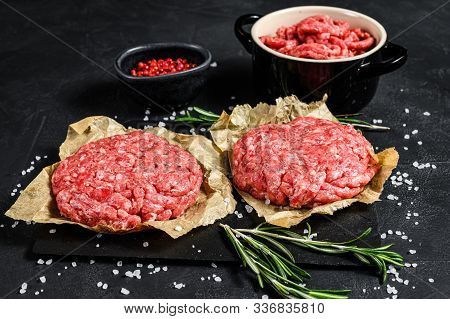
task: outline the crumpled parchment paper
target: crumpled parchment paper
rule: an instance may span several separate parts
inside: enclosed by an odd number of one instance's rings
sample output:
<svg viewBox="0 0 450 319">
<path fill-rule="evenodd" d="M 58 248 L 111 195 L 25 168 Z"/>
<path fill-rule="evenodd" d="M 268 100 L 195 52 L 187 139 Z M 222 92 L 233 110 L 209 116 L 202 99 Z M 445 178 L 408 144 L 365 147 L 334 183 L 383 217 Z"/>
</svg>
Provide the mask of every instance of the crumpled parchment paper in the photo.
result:
<svg viewBox="0 0 450 319">
<path fill-rule="evenodd" d="M 203 136 L 179 134 L 161 127 L 145 129 L 146 131 L 165 138 L 172 144 L 177 144 L 192 154 L 203 168 L 204 177 L 200 192 L 195 204 L 186 210 L 181 216 L 176 219 L 165 221 L 150 221 L 142 223 L 138 228 L 132 230 L 132 232 L 150 229 L 158 229 L 164 231 L 173 238 L 180 237 L 196 227 L 209 225 L 235 211 L 236 202 L 232 194 L 232 186 L 226 175 L 227 171 L 225 158 L 215 146 L 212 141 Z M 6 216 L 17 220 L 32 221 L 39 223 L 68 224 L 75 224 L 98 232 L 117 233 L 112 229 L 105 226 L 90 227 L 82 224 L 73 222 L 60 215 L 51 188 L 51 177 L 59 162 L 43 169 L 21 194 L 13 206 L 6 212 Z M 103 116 L 95 116 L 86 118 L 69 126 L 66 139 L 60 147 L 60 159 L 64 159 L 75 152 L 83 145 L 99 139 L 129 132 L 134 129 L 127 129 L 113 119 Z"/>
<path fill-rule="evenodd" d="M 323 100 L 308 104 L 301 102 L 296 96 L 276 99 L 276 105 L 261 103 L 253 108 L 249 104 L 235 106 L 230 116 L 224 111 L 219 119 L 210 129 L 215 144 L 231 159 L 233 146 L 242 136 L 250 130 L 264 124 L 274 124 L 287 123 L 300 116 L 309 116 L 338 122 L 326 106 L 326 95 Z M 283 227 L 290 227 L 299 223 L 313 214 L 332 214 L 336 211 L 347 207 L 356 202 L 371 204 L 379 199 L 385 182 L 397 165 L 399 156 L 395 148 L 389 148 L 373 155 L 375 160 L 381 165 L 380 169 L 363 191 L 356 197 L 310 208 L 301 209 L 268 205 L 263 201 L 255 198 L 243 191 L 237 190 L 244 200 L 256 210 L 257 214 L 271 224 Z"/>
</svg>

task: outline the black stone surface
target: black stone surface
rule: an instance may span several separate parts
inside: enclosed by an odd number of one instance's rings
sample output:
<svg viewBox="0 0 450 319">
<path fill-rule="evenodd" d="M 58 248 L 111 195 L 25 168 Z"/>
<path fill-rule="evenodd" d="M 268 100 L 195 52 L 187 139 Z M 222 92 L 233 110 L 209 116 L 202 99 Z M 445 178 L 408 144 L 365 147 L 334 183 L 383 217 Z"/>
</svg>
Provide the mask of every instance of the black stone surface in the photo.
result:
<svg viewBox="0 0 450 319">
<path fill-rule="evenodd" d="M 144 111 L 148 105 L 132 97 L 114 75 L 113 62 L 116 55 L 127 47 L 150 42 L 177 41 L 197 43 L 211 50 L 218 67 L 210 69 L 208 85 L 194 103 L 218 111 L 238 103 L 258 103 L 252 87 L 250 57 L 234 37 L 232 29 L 235 18 L 247 12 L 267 13 L 281 8 L 299 5 L 298 1 L 192 1 L 188 3 L 177 1 L 67 1 L 63 3 L 50 0 L 41 2 L 11 1 L 0 3 L 0 162 L 0 212 L 6 211 L 16 198 L 10 194 L 19 182 L 24 188 L 41 168 L 57 160 L 58 146 L 64 139 L 68 124 L 90 115 L 99 114 L 115 117 L 123 124 L 143 125 Z M 396 243 L 395 249 L 406 256 L 406 261 L 418 265 L 400 270 L 400 277 L 409 280 L 409 285 L 389 281 L 398 291 L 399 298 L 447 298 L 449 294 L 448 206 L 450 193 L 449 134 L 450 74 L 448 25 L 450 10 L 447 5 L 423 20 L 426 15 L 443 4 L 443 0 L 400 2 L 383 0 L 370 2 L 352 1 L 305 1 L 300 4 L 318 4 L 344 7 L 365 13 L 381 22 L 387 30 L 390 38 L 409 49 L 409 61 L 400 71 L 382 77 L 375 99 L 363 110 L 365 119 L 383 119 L 383 124 L 393 128 L 389 133 L 370 133 L 365 136 L 380 149 L 394 145 L 400 152 L 399 171 L 408 173 L 419 190 L 408 190 L 405 185 L 395 188 L 388 182 L 382 201 L 371 206 L 339 213 L 375 214 L 378 218 L 380 234 L 391 230 L 404 232 L 412 242 L 390 234 L 382 243 Z M 158 266 L 168 266 L 168 271 L 149 275 L 147 268 L 142 268 L 142 280 L 123 277 L 124 271 L 136 269 L 136 260 L 124 260 L 122 268 L 116 266 L 117 259 L 95 257 L 96 263 L 91 265 L 88 258 L 70 256 L 59 261 L 54 256 L 52 266 L 37 265 L 38 256 L 31 253 L 36 225 L 17 224 L 0 215 L 0 296 L 12 298 L 93 298 L 126 297 L 120 294 L 120 287 L 130 289 L 130 298 L 257 298 L 264 294 L 274 297 L 270 290 L 260 290 L 245 270 L 233 264 L 217 263 L 217 270 L 208 264 L 161 260 Z M 352 298 L 387 298 L 386 285 L 377 290 L 378 280 L 371 269 L 328 266 L 306 266 L 313 278 L 308 282 L 311 287 L 352 289 Z M 166 112 L 152 107 L 152 122 L 167 116 Z M 433 164 L 437 167 L 418 170 L 411 164 L 415 161 Z M 223 282 L 199 280 L 214 273 L 221 277 Z M 22 177 L 21 171 L 29 167 L 34 159 L 36 169 Z M 339 214 L 330 218 L 336 225 L 335 232 L 340 233 Z M 18 294 L 19 286 L 28 281 L 28 291 L 22 295 Z M 173 281 L 185 283 L 186 287 L 179 290 L 173 288 Z M 99 281 L 109 284 L 107 291 L 96 287 Z M 319 232 L 319 238 L 332 238 L 333 234 Z M 386 200 L 388 193 L 399 197 L 398 201 Z M 45 275 L 48 281 L 40 284 L 38 278 Z M 114 276 L 111 269 L 120 269 L 120 275 Z M 35 155 L 48 156 L 36 162 Z M 416 250 L 417 254 L 407 254 L 410 249 Z M 412 215 L 409 219 L 404 218 L 409 210 Z M 404 134 L 410 134 L 411 139 L 404 139 Z M 413 129 L 420 131 L 415 135 L 411 135 Z M 89 245 L 98 243 L 95 238 Z"/>
</svg>

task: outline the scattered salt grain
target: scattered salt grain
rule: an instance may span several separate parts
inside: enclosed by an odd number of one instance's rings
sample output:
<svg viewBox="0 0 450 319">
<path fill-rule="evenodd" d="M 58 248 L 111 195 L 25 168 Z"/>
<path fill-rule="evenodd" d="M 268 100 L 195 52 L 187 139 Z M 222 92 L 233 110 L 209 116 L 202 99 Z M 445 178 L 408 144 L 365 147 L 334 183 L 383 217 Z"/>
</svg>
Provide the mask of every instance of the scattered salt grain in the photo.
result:
<svg viewBox="0 0 450 319">
<path fill-rule="evenodd" d="M 416 254 L 416 250 L 409 250 L 409 254 L 413 255 Z"/>
<path fill-rule="evenodd" d="M 121 267 L 123 263 L 121 262 L 123 261 L 118 261 L 117 264 L 118 267 Z"/>
<path fill-rule="evenodd" d="M 169 269 L 167 268 L 169 267 L 165 266 L 161 268 L 163 269 L 162 270 L 165 272 Z"/>
<path fill-rule="evenodd" d="M 73 262 L 71 263 L 72 267 L 77 267 L 77 263 L 75 262 Z"/>
<path fill-rule="evenodd" d="M 149 246 L 149 244 L 146 240 L 146 242 L 143 242 L 143 247 L 145 248 Z"/>
<path fill-rule="evenodd" d="M 404 109 L 405 113 L 409 114 L 408 113 L 410 112 L 408 108 L 406 108 Z"/>
<path fill-rule="evenodd" d="M 404 139 L 410 139 L 410 135 L 409 134 L 405 134 L 404 137 Z"/>
<path fill-rule="evenodd" d="M 179 289 L 181 289 L 185 287 L 185 284 L 181 283 L 178 283 L 174 282 L 174 284 L 173 282 L 174 288 Z"/>
<path fill-rule="evenodd" d="M 429 278 L 428 280 L 430 283 L 434 283 L 434 279 L 433 278 Z"/>
<path fill-rule="evenodd" d="M 418 141 L 417 143 L 418 145 L 422 145 L 423 144 L 422 141 Z"/>
<path fill-rule="evenodd" d="M 46 283 L 46 277 L 45 276 L 41 276 L 39 279 L 41 283 Z"/>
<path fill-rule="evenodd" d="M 388 232 L 387 233 L 391 235 L 393 234 L 393 231 L 392 230 L 388 230 Z"/>
<path fill-rule="evenodd" d="M 214 68 L 217 67 L 217 62 L 212 62 L 210 65 L 210 67 Z"/>
<path fill-rule="evenodd" d="M 211 263 L 211 265 L 213 268 L 217 268 L 217 265 L 215 263 Z"/>
<path fill-rule="evenodd" d="M 217 276 L 214 278 L 214 281 L 218 282 L 222 282 L 222 281 L 221 277 Z"/>
<path fill-rule="evenodd" d="M 183 228 L 179 225 L 177 225 L 174 229 L 174 230 L 179 232 L 182 231 Z"/>
<path fill-rule="evenodd" d="M 417 267 L 417 263 L 413 263 L 411 264 L 413 268 L 416 268 Z"/>
<path fill-rule="evenodd" d="M 418 130 L 416 129 L 412 131 L 413 136 L 414 135 L 418 133 Z"/>
<path fill-rule="evenodd" d="M 37 264 L 41 265 L 45 263 L 43 259 L 38 259 L 37 262 Z"/>
<path fill-rule="evenodd" d="M 143 266 L 143 264 L 141 263 L 137 263 L 136 267 L 138 268 L 142 268 Z"/>
<path fill-rule="evenodd" d="M 423 115 L 428 116 L 432 115 L 430 113 L 430 112 L 427 111 L 423 113 Z"/>
<path fill-rule="evenodd" d="M 163 122 L 159 121 L 158 123 L 158 127 L 164 127 L 167 125 Z"/>
<path fill-rule="evenodd" d="M 98 282 L 97 284 L 97 288 L 98 286 L 99 288 L 104 284 L 102 282 Z"/>
<path fill-rule="evenodd" d="M 119 273 L 120 272 L 116 269 L 113 269 L 112 272 L 114 275 L 118 275 Z"/>
<path fill-rule="evenodd" d="M 381 240 L 382 239 L 385 239 L 386 237 L 386 233 L 384 233 L 380 235 Z"/>
<path fill-rule="evenodd" d="M 247 213 L 251 213 L 253 211 L 253 207 L 252 207 L 249 205 L 245 205 L 245 210 L 246 208 Z"/>
<path fill-rule="evenodd" d="M 45 264 L 47 265 L 51 265 L 52 263 L 52 259 L 50 259 L 46 261 Z"/>
<path fill-rule="evenodd" d="M 265 299 L 269 299 L 268 295 L 262 295 L 262 297 L 260 298 Z"/>
<path fill-rule="evenodd" d="M 130 293 L 130 291 L 124 288 L 123 289 L 122 287 L 120 292 L 125 295 L 129 295 Z"/>
<path fill-rule="evenodd" d="M 102 289 L 106 290 L 108 288 L 108 284 L 106 283 L 104 283 L 102 287 Z"/>
</svg>

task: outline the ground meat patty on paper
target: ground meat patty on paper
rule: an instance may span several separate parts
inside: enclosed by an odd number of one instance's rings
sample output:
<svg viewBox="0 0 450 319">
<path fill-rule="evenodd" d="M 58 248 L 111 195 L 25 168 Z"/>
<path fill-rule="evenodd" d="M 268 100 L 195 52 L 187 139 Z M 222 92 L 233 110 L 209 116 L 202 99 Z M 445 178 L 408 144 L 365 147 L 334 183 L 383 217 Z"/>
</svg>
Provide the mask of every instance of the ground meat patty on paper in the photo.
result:
<svg viewBox="0 0 450 319">
<path fill-rule="evenodd" d="M 74 221 L 91 226 L 106 225 L 118 230 L 132 229 L 142 222 L 152 220 L 166 220 L 177 217 L 196 201 L 202 182 L 203 174 L 200 166 L 192 155 L 177 145 L 170 144 L 163 138 L 147 132 L 137 131 L 123 135 L 119 135 L 95 141 L 81 147 L 76 153 L 62 161 L 52 176 L 52 187 L 57 203 L 62 215 Z"/>
<path fill-rule="evenodd" d="M 373 158 L 373 149 L 369 142 L 358 132 L 352 127 L 326 120 L 309 117 L 300 117 L 287 124 L 269 124 L 258 127 L 248 132 L 234 145 L 232 166 L 234 183 L 239 189 L 249 193 L 254 197 L 278 205 L 297 207 L 311 207 L 353 197 L 361 192 L 366 184 L 368 184 L 379 168 Z"/>
</svg>

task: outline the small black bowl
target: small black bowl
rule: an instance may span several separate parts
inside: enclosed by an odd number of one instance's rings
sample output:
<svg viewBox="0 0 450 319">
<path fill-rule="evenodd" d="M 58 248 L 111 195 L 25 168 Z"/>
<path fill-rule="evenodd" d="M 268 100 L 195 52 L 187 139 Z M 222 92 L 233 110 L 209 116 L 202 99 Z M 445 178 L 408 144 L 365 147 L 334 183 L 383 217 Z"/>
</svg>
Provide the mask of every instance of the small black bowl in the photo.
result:
<svg viewBox="0 0 450 319">
<path fill-rule="evenodd" d="M 142 45 L 128 49 L 120 54 L 115 61 L 115 68 L 117 73 L 120 78 L 128 87 L 130 92 L 152 104 L 174 109 L 185 106 L 191 102 L 200 92 L 206 81 L 206 72 L 210 65 L 211 61 L 211 53 L 206 49 L 198 45 L 173 42 L 175 43 L 157 43 Z M 196 63 L 196 67 L 188 70 L 170 74 L 152 77 L 138 77 L 130 75 L 131 71 L 140 61 L 152 59 L 180 58 L 185 58 L 191 63 Z"/>
</svg>

